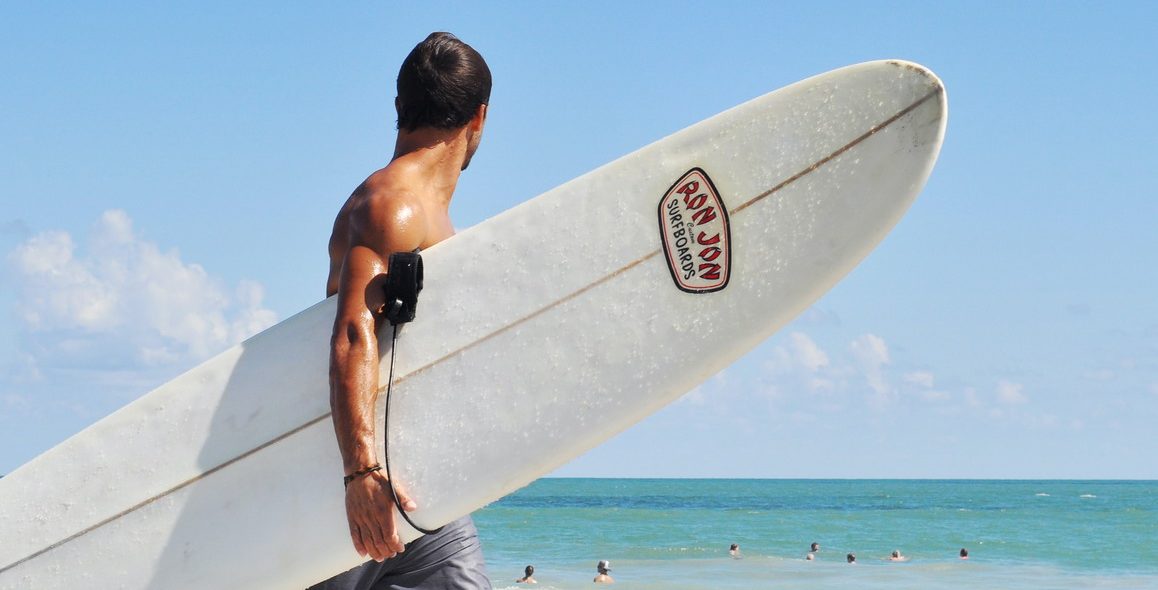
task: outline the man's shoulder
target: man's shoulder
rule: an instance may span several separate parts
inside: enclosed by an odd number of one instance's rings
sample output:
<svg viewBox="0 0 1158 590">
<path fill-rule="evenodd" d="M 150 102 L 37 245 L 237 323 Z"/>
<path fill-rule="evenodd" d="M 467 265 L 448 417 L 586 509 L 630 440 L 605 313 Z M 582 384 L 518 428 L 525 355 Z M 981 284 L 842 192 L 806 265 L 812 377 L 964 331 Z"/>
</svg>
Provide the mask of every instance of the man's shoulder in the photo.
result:
<svg viewBox="0 0 1158 590">
<path fill-rule="evenodd" d="M 354 194 L 353 204 L 356 208 L 368 211 L 395 210 L 420 206 L 420 202 L 412 180 L 406 173 L 392 166 L 388 166 L 370 175 L 358 188 Z"/>
<path fill-rule="evenodd" d="M 349 220 L 354 231 L 370 229 L 398 229 L 409 224 L 409 219 L 423 216 L 423 204 L 411 182 L 401 175 L 391 172 L 389 167 L 377 172 L 366 179 L 353 194 L 343 209 L 343 213 Z"/>
<path fill-rule="evenodd" d="M 335 223 L 335 238 L 344 249 L 358 245 L 368 246 L 383 255 L 395 251 L 408 251 L 420 246 L 424 238 L 425 224 L 412 221 L 424 217 L 422 202 L 415 189 L 415 178 L 403 167 L 392 164 L 372 174 L 357 187 L 343 206 Z"/>
</svg>

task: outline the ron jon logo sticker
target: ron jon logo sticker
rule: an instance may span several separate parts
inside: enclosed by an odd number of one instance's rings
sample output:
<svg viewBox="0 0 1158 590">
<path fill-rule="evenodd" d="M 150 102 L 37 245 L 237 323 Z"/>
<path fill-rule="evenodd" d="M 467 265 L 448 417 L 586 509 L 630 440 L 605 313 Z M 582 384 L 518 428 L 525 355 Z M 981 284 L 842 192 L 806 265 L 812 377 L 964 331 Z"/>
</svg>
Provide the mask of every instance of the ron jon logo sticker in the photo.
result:
<svg viewBox="0 0 1158 590">
<path fill-rule="evenodd" d="M 721 290 L 727 286 L 730 275 L 730 228 L 726 209 L 714 185 L 706 173 L 701 168 L 693 168 L 676 181 L 661 199 L 658 209 L 659 226 L 663 249 L 673 280 L 679 289 L 692 293 L 707 293 Z"/>
</svg>

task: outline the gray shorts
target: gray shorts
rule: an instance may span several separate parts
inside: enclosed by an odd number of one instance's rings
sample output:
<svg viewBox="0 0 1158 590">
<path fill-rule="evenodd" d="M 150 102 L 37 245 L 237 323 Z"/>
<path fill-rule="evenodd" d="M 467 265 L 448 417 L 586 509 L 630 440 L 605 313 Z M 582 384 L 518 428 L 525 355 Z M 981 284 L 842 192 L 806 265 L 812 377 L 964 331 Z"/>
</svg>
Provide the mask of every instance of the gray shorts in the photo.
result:
<svg viewBox="0 0 1158 590">
<path fill-rule="evenodd" d="M 477 531 L 470 517 L 466 516 L 448 524 L 435 534 L 424 536 L 406 545 L 406 550 L 399 555 L 380 563 L 372 560 L 312 587 L 309 590 L 490 590 L 492 586 L 486 571 Z"/>
</svg>

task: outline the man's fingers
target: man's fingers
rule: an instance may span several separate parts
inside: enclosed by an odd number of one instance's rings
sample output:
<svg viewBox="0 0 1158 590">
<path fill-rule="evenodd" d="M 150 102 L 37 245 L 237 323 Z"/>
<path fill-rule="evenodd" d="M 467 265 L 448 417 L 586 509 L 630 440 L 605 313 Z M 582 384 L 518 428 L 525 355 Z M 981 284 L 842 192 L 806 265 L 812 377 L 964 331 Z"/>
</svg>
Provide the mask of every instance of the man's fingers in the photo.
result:
<svg viewBox="0 0 1158 590">
<path fill-rule="evenodd" d="M 349 519 L 351 539 L 359 555 L 368 556 L 378 561 L 389 559 L 404 551 L 405 545 L 398 534 L 394 509 L 394 501 L 389 488 L 390 484 L 382 474 L 376 472 L 353 483 L 347 491 L 347 510 Z M 400 509 L 408 511 L 416 510 L 417 506 L 404 489 L 395 488 Z"/>
<path fill-rule="evenodd" d="M 387 499 L 388 505 L 392 507 L 382 515 L 382 524 L 385 544 L 392 552 L 399 553 L 404 552 L 405 546 L 398 534 L 393 506 L 395 497 L 391 494 L 391 482 L 384 477 L 378 478 L 381 472 L 374 474 L 381 487 L 381 492 Z M 402 486 L 395 486 L 393 492 L 397 497 L 399 504 L 398 508 L 402 510 L 415 510 L 416 504 L 409 497 Z"/>
<path fill-rule="evenodd" d="M 364 514 L 367 521 L 366 528 L 371 535 L 374 548 L 375 558 L 380 561 L 393 557 L 403 549 L 395 531 L 392 505 L 386 492 L 378 497 L 370 510 Z"/>
<path fill-rule="evenodd" d="M 354 519 L 353 515 L 348 514 L 348 523 L 351 540 L 355 548 L 359 555 L 364 557 L 368 555 L 368 551 L 366 545 L 363 543 L 359 527 Z"/>
<path fill-rule="evenodd" d="M 386 515 L 387 523 L 386 523 L 388 534 L 386 541 L 387 546 L 395 553 L 400 553 L 404 551 L 405 547 L 398 535 L 393 510 Z"/>
<path fill-rule="evenodd" d="M 373 517 L 374 509 L 366 505 L 364 497 L 360 496 L 358 488 L 351 487 L 347 491 L 347 514 L 351 537 L 354 547 L 361 556 L 371 558 L 381 562 L 385 557 L 385 544 L 380 533 L 375 537 L 375 532 L 381 528 Z"/>
<path fill-rule="evenodd" d="M 375 560 L 380 562 L 393 557 L 397 553 L 391 550 L 381 535 L 380 528 L 376 525 L 370 525 L 363 529 L 362 539 L 364 545 L 368 548 L 367 556 Z"/>
<path fill-rule="evenodd" d="M 389 532 L 383 530 L 385 523 L 376 518 L 372 518 L 367 527 L 370 534 L 372 543 L 374 547 L 374 558 L 380 561 L 392 557 L 394 552 L 389 546 L 387 541 Z"/>
</svg>

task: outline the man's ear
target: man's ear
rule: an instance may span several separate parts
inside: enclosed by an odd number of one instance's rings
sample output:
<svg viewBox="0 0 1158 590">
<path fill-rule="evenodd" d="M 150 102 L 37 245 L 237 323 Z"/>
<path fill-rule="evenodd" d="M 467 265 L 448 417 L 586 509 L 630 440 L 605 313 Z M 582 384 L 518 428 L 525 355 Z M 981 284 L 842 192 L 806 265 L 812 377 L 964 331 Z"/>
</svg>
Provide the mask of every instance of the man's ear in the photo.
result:
<svg viewBox="0 0 1158 590">
<path fill-rule="evenodd" d="M 477 124 L 477 128 L 480 130 L 485 123 L 487 112 L 488 105 L 484 103 L 480 104 L 472 120 L 472 124 Z"/>
</svg>

